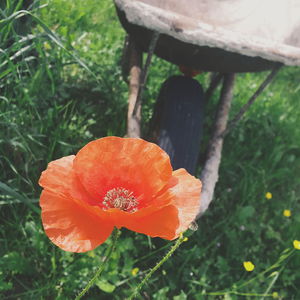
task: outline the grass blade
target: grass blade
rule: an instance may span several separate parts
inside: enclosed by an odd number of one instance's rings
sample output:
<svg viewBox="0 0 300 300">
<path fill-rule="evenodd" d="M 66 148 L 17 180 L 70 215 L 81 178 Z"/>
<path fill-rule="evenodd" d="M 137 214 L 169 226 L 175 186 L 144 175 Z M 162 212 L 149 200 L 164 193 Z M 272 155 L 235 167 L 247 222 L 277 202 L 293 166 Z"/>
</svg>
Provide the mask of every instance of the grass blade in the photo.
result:
<svg viewBox="0 0 300 300">
<path fill-rule="evenodd" d="M 32 209 L 35 213 L 40 214 L 40 209 L 33 204 L 32 203 L 28 198 L 20 194 L 11 188 L 7 185 L 2 182 L 0 182 L 0 191 L 6 195 L 18 200 L 22 202 L 27 205 L 30 209 Z"/>
</svg>

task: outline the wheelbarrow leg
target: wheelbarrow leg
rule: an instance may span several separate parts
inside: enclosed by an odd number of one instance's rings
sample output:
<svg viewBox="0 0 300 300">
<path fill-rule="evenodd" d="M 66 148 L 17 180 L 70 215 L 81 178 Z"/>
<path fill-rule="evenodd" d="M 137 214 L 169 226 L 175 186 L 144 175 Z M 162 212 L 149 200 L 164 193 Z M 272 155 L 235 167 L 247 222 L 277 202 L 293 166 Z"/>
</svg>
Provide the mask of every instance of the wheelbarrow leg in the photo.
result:
<svg viewBox="0 0 300 300">
<path fill-rule="evenodd" d="M 214 92 L 216 88 L 217 88 L 221 81 L 224 76 L 224 73 L 213 73 L 211 77 L 211 81 L 209 86 L 205 93 L 205 100 L 206 104 L 207 104 Z"/>
<path fill-rule="evenodd" d="M 156 32 L 154 32 L 151 39 L 148 51 L 146 62 L 144 67 L 142 69 L 143 61 L 143 55 L 142 51 L 135 42 L 131 36 L 128 37 L 124 47 L 125 50 L 123 56 L 123 67 L 122 74 L 127 73 L 126 68 L 128 67 L 124 63 L 124 58 L 129 60 L 129 76 L 130 74 L 129 87 L 128 114 L 127 119 L 127 137 L 141 137 L 141 118 L 142 96 L 143 90 L 146 83 L 149 68 L 154 51 L 159 38 L 160 34 Z"/>
<path fill-rule="evenodd" d="M 129 61 L 128 67 L 129 75 L 129 93 L 128 102 L 127 125 L 127 137 L 141 137 L 141 103 L 137 103 L 140 86 L 142 63 L 142 51 L 135 43 L 133 38 L 129 36 L 128 40 L 128 44 L 126 45 L 126 49 L 124 53 L 124 59 Z M 123 73 L 127 71 L 123 69 Z"/>
<path fill-rule="evenodd" d="M 220 165 L 224 136 L 221 135 L 226 129 L 229 114 L 232 100 L 233 96 L 233 92 L 235 73 L 229 73 L 224 75 L 223 84 L 218 107 L 212 136 L 208 146 L 207 156 L 201 175 L 202 187 L 200 212 L 198 216 L 199 217 L 205 212 L 213 198 L 214 189 L 218 179 L 219 165 Z"/>
<path fill-rule="evenodd" d="M 277 65 L 273 69 L 255 92 L 243 106 L 231 121 L 227 124 L 233 92 L 234 80 L 234 74 L 226 74 L 224 78 L 222 90 L 217 114 L 215 124 L 214 132 L 209 144 L 207 158 L 201 174 L 201 178 L 203 186 L 201 197 L 201 208 L 198 217 L 202 215 L 208 207 L 213 198 L 213 194 L 216 183 L 218 179 L 218 172 L 221 156 L 222 147 L 224 138 L 230 130 L 236 126 L 246 112 L 256 99 L 270 83 L 281 68 L 281 65 Z"/>
</svg>

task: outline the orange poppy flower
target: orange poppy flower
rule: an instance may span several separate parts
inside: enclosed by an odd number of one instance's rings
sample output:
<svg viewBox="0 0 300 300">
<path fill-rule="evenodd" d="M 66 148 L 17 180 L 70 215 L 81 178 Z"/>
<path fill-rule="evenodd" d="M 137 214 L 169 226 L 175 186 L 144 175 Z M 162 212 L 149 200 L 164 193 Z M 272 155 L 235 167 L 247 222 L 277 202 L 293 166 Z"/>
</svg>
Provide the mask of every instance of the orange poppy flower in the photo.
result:
<svg viewBox="0 0 300 300">
<path fill-rule="evenodd" d="M 170 240 L 177 238 L 181 232 L 185 231 L 196 216 L 199 210 L 200 200 L 201 182 L 182 169 L 173 172 L 168 155 L 158 146 L 140 139 L 131 138 L 105 137 L 89 143 L 78 152 L 76 156 L 72 155 L 50 162 L 46 170 L 42 173 L 39 183 L 44 189 L 41 194 L 40 203 L 42 211 L 42 220 L 45 231 L 52 242 L 64 250 L 74 252 L 85 252 L 93 249 L 105 241 L 111 233 L 114 227 L 120 228 L 125 227 L 131 230 L 154 237 L 159 237 Z"/>
</svg>

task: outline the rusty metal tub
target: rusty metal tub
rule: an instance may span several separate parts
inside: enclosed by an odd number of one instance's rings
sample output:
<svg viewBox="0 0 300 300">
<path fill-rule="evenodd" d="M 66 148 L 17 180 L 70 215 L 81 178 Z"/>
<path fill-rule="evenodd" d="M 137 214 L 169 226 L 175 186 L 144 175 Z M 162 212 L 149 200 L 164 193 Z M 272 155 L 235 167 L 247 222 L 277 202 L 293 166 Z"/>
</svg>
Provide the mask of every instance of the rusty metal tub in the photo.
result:
<svg viewBox="0 0 300 300">
<path fill-rule="evenodd" d="M 133 37 L 145 52 L 146 52 L 153 32 L 159 32 L 160 36 L 154 53 L 164 59 L 178 65 L 184 65 L 188 67 L 205 71 L 234 72 L 252 72 L 266 70 L 272 68 L 279 63 L 287 65 L 300 65 L 300 1 L 296 0 L 181 0 L 114 0 L 121 23 L 128 33 Z"/>
</svg>

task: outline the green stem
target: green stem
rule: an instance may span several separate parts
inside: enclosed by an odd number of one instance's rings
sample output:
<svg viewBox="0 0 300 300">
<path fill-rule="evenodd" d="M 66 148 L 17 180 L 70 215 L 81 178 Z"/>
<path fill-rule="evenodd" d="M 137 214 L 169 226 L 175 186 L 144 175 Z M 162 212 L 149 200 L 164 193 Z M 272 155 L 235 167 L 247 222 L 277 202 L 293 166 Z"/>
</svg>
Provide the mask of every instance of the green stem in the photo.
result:
<svg viewBox="0 0 300 300">
<path fill-rule="evenodd" d="M 277 271 L 278 275 L 276 278 L 275 276 L 275 281 L 273 279 L 270 285 L 270 286 L 265 293 L 265 294 L 260 295 L 264 297 L 269 296 L 267 293 L 275 282 L 276 281 L 279 275 L 283 270 L 285 266 L 288 262 L 292 255 L 295 251 L 295 249 L 288 249 L 283 252 L 284 256 L 280 256 L 280 257 L 277 262 L 265 270 L 261 272 L 254 277 L 253 277 L 249 280 L 241 284 L 236 286 L 237 291 L 238 290 L 256 280 L 272 270 L 280 267 L 281 263 L 285 262 L 284 263 L 280 269 L 281 270 Z M 204 294 L 209 295 L 217 295 L 234 294 L 239 293 L 241 292 L 226 290 L 221 290 L 223 291 L 209 292 Z"/>
<path fill-rule="evenodd" d="M 294 253 L 294 249 L 289 249 L 287 254 L 286 255 L 284 259 L 279 258 L 279 260 L 271 266 L 265 270 L 258 274 L 254 277 L 249 280 L 238 286 L 237 285 L 237 289 L 239 289 L 244 286 L 249 284 L 257 279 L 257 278 L 262 276 L 274 269 L 275 269 L 279 267 L 281 262 L 285 261 Z"/>
<path fill-rule="evenodd" d="M 274 277 L 270 283 L 268 287 L 264 293 L 265 294 L 267 295 L 271 289 L 274 285 L 283 269 L 284 269 L 284 266 L 282 266 L 280 270 L 276 272 Z M 262 296 L 260 300 L 264 300 L 265 296 Z"/>
<path fill-rule="evenodd" d="M 159 269 L 162 264 L 166 262 L 181 244 L 187 240 L 185 238 L 182 234 L 179 239 L 176 242 L 171 248 L 165 256 L 152 268 L 145 277 L 135 289 L 128 299 L 126 300 L 131 300 L 135 298 L 144 285 L 150 278 L 157 269 Z"/>
<path fill-rule="evenodd" d="M 112 241 L 111 245 L 108 248 L 106 253 L 105 258 L 94 275 L 91 279 L 87 284 L 83 290 L 76 296 L 75 300 L 78 300 L 82 298 L 89 290 L 102 273 L 107 262 L 110 258 L 115 248 L 116 244 L 121 232 L 119 229 L 115 228 L 112 234 Z"/>
<path fill-rule="evenodd" d="M 234 291 L 230 291 L 226 292 L 219 292 L 205 293 L 205 295 L 217 296 L 226 295 L 232 295 L 232 294 L 241 296 L 256 297 L 262 297 L 260 296 L 267 297 L 271 297 L 272 295 L 273 294 L 269 294 L 263 293 L 265 294 L 253 293 L 246 293 Z"/>
</svg>

